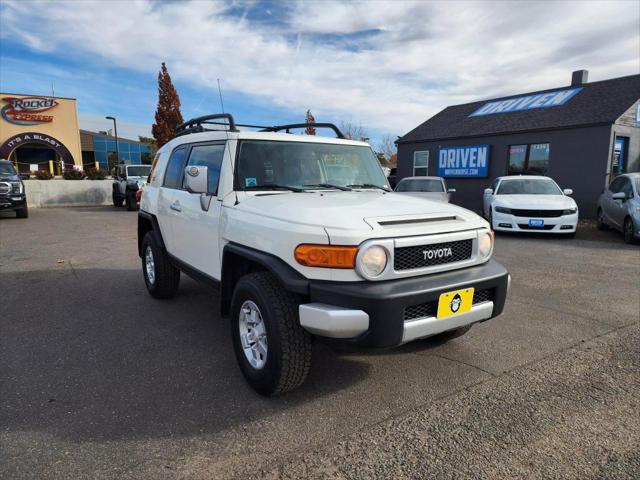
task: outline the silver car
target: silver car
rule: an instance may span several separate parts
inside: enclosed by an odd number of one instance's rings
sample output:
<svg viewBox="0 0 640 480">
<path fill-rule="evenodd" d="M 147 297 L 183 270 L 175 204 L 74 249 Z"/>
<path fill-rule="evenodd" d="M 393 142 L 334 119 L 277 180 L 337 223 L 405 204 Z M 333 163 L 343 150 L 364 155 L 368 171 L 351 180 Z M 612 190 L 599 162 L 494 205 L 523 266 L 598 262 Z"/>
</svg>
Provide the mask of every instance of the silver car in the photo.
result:
<svg viewBox="0 0 640 480">
<path fill-rule="evenodd" d="M 394 191 L 398 193 L 404 193 L 415 197 L 444 202 L 449 203 L 450 195 L 456 191 L 455 189 L 447 189 L 443 178 L 434 176 L 419 176 L 415 177 L 407 177 L 401 180 L 396 186 Z"/>
<path fill-rule="evenodd" d="M 603 229 L 612 228 L 622 231 L 624 235 L 625 242 L 632 243 L 640 239 L 640 172 L 636 173 L 630 173 L 621 175 L 614 179 L 601 195 L 598 202 L 597 212 L 598 228 Z"/>
</svg>

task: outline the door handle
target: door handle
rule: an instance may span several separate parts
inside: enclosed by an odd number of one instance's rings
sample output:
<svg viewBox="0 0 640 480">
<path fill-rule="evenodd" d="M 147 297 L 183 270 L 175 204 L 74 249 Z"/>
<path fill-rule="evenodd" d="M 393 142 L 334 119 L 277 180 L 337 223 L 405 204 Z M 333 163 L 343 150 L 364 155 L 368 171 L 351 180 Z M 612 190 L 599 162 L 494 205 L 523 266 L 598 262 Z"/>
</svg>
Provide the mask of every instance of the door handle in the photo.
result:
<svg viewBox="0 0 640 480">
<path fill-rule="evenodd" d="M 181 208 L 180 202 L 177 200 L 171 204 L 170 207 L 173 210 L 179 212 L 181 212 L 182 209 Z"/>
</svg>

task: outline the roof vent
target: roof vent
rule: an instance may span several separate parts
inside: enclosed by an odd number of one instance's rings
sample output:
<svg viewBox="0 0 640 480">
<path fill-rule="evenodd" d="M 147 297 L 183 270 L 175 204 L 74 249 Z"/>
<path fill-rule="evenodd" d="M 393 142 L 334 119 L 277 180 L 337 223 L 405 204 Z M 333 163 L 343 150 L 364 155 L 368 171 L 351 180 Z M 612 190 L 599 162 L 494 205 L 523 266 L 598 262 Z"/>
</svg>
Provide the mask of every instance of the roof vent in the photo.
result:
<svg viewBox="0 0 640 480">
<path fill-rule="evenodd" d="M 579 70 L 572 72 L 572 77 L 571 86 L 580 86 L 587 83 L 588 81 L 588 70 Z"/>
</svg>

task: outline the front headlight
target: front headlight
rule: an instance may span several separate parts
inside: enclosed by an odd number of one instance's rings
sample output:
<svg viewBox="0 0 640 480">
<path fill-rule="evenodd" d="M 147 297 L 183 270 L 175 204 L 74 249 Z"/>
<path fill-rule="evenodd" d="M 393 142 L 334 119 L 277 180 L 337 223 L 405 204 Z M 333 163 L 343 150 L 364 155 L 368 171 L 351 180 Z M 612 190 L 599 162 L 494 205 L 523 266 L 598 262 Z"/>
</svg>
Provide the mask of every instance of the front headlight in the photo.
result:
<svg viewBox="0 0 640 480">
<path fill-rule="evenodd" d="M 481 259 L 487 259 L 491 255 L 493 247 L 494 240 L 492 232 L 484 232 L 479 235 L 478 242 L 478 253 Z"/>
<path fill-rule="evenodd" d="M 577 211 L 577 207 L 573 207 L 575 208 L 564 209 L 562 212 L 562 215 L 568 215 L 575 214 Z"/>
<path fill-rule="evenodd" d="M 366 276 L 373 277 L 379 276 L 385 269 L 388 261 L 387 252 L 383 247 L 375 245 L 366 249 L 360 256 L 359 261 L 359 265 L 362 271 Z"/>
<path fill-rule="evenodd" d="M 21 182 L 11 182 L 12 188 L 11 192 L 13 193 L 11 194 L 22 194 L 23 192 L 23 186 Z"/>
<path fill-rule="evenodd" d="M 512 212 L 510 208 L 509 208 L 497 206 L 493 208 L 495 211 L 500 213 L 511 214 Z"/>
</svg>

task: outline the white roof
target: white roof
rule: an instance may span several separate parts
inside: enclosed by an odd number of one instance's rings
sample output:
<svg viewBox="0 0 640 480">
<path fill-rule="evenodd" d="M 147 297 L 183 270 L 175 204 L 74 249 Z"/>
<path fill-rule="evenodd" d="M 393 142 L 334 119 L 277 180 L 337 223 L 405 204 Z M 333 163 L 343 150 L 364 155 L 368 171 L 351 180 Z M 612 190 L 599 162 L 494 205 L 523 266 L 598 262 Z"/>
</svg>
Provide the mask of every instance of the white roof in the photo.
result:
<svg viewBox="0 0 640 480">
<path fill-rule="evenodd" d="M 172 140 L 175 144 L 232 139 L 240 139 L 278 141 L 298 142 L 352 145 L 359 146 L 369 146 L 369 143 L 354 140 L 342 139 L 335 137 L 304 135 L 287 133 L 273 132 L 241 131 L 237 132 L 221 131 L 216 130 L 197 133 L 193 133 L 179 136 Z"/>
<path fill-rule="evenodd" d="M 499 177 L 500 179 L 505 180 L 516 180 L 520 179 L 523 180 L 534 179 L 538 179 L 553 180 L 549 177 L 537 175 L 509 175 L 507 176 L 503 176 Z"/>
</svg>

